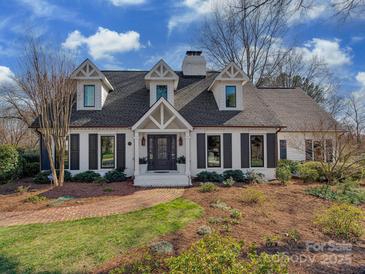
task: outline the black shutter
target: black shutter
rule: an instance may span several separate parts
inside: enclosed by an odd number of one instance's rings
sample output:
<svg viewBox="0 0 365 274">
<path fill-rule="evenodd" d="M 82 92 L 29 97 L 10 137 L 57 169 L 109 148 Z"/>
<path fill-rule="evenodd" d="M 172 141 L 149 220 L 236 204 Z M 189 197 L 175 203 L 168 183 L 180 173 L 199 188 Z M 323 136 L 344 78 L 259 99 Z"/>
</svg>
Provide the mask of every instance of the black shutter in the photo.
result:
<svg viewBox="0 0 365 274">
<path fill-rule="evenodd" d="M 232 134 L 230 133 L 224 133 L 223 136 L 223 167 L 226 168 L 232 168 Z"/>
<path fill-rule="evenodd" d="M 70 169 L 73 170 L 79 170 L 80 164 L 80 143 L 80 139 L 79 134 L 71 134 L 70 137 Z"/>
<path fill-rule="evenodd" d="M 249 134 L 247 133 L 241 133 L 241 168 L 248 168 L 250 167 L 249 160 Z"/>
<path fill-rule="evenodd" d="M 97 170 L 98 168 L 98 135 L 96 134 L 89 134 L 89 170 Z"/>
<path fill-rule="evenodd" d="M 43 139 L 41 135 L 40 136 L 40 150 L 41 170 L 50 170 L 50 161 L 48 156 L 48 152 L 47 151 L 46 146 Z"/>
<path fill-rule="evenodd" d="M 206 168 L 206 153 L 205 134 L 201 133 L 198 133 L 197 136 L 197 168 Z"/>
<path fill-rule="evenodd" d="M 276 133 L 268 133 L 267 136 L 267 168 L 276 168 L 277 164 L 277 137 Z"/>
<path fill-rule="evenodd" d="M 126 166 L 126 139 L 125 134 L 117 134 L 117 168 L 120 169 L 124 170 Z"/>
</svg>

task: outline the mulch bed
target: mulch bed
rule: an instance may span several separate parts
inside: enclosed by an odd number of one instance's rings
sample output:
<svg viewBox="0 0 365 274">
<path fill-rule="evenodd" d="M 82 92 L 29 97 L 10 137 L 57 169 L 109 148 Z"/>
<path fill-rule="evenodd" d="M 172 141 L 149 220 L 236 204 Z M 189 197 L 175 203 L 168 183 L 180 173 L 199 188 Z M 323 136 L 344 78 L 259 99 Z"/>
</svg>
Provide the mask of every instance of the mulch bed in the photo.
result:
<svg viewBox="0 0 365 274">
<path fill-rule="evenodd" d="M 276 183 L 249 186 L 245 185 L 240 185 L 228 188 L 219 187 L 218 191 L 207 193 L 198 192 L 198 187 L 187 188 L 183 196 L 201 205 L 205 209 L 204 217 L 190 224 L 183 229 L 173 234 L 161 238 L 173 243 L 176 254 L 180 253 L 202 237 L 196 233 L 199 226 L 208 225 L 217 231 L 244 241 L 246 247 L 253 243 L 257 245 L 259 251 L 265 251 L 269 253 L 284 252 L 297 258 L 302 255 L 307 256 L 307 262 L 290 264 L 290 273 L 365 273 L 365 243 L 364 239 L 353 245 L 350 255 L 352 261 L 351 265 L 335 263 L 323 264 L 329 257 L 328 263 L 334 253 L 314 253 L 306 251 L 306 241 L 312 241 L 318 243 L 324 243 L 330 241 L 328 237 L 322 234 L 313 223 L 314 214 L 320 210 L 331 205 L 330 202 L 305 194 L 304 190 L 310 186 L 297 181 L 287 187 Z M 212 224 L 208 221 L 210 217 L 229 217 L 229 212 L 212 207 L 210 205 L 219 199 L 231 207 L 239 210 L 243 216 L 238 224 L 230 225 L 229 231 L 225 231 L 223 224 Z M 267 200 L 263 205 L 244 205 L 240 200 L 241 193 L 247 187 L 256 189 L 265 193 Z M 132 256 L 126 254 L 105 265 L 96 272 L 104 273 L 118 265 L 124 265 L 144 255 L 146 249 L 142 248 L 131 252 Z M 285 235 L 289 229 L 295 229 L 300 232 L 301 239 L 299 243 L 290 246 L 285 240 Z M 282 239 L 277 247 L 266 247 L 264 237 L 278 234 Z M 314 259 L 313 263 L 308 263 L 308 258 Z"/>
<path fill-rule="evenodd" d="M 125 182 L 118 182 L 101 184 L 93 183 L 65 182 L 64 187 L 53 187 L 48 184 L 36 184 L 32 183 L 31 179 L 23 179 L 16 182 L 0 185 L 0 211 L 12 211 L 37 210 L 51 207 L 70 206 L 91 203 L 102 200 L 128 195 L 143 189 L 138 187 L 133 186 L 133 182 L 129 180 Z M 36 195 L 40 195 L 45 196 L 48 200 L 35 203 L 28 202 L 27 198 Z M 59 203 L 54 203 L 55 199 L 64 196 L 71 196 L 73 199 Z M 29 187 L 28 192 L 22 193 L 17 193 L 17 188 L 21 186 Z"/>
</svg>

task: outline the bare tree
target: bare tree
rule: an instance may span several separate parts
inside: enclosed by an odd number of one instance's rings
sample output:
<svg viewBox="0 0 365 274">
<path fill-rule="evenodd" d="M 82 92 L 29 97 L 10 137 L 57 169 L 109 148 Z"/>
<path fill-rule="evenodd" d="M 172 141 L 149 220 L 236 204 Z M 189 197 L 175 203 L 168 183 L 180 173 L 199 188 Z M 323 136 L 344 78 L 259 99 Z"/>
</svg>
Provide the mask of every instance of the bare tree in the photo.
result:
<svg viewBox="0 0 365 274">
<path fill-rule="evenodd" d="M 345 19 L 353 14 L 353 13 L 357 14 L 363 12 L 365 9 L 365 0 L 333 0 L 331 4 L 333 8 L 337 11 L 336 14 L 340 16 L 343 16 Z"/>
<path fill-rule="evenodd" d="M 345 120 L 347 123 L 349 129 L 353 129 L 354 133 L 356 137 L 357 143 L 361 144 L 361 136 L 365 128 L 365 106 L 361 99 L 362 98 L 358 98 L 354 95 L 352 95 L 348 98 L 347 103 L 347 107 Z"/>
<path fill-rule="evenodd" d="M 62 186 L 64 181 L 64 157 L 66 145 L 66 138 L 69 131 L 69 127 L 72 108 L 75 98 L 76 86 L 76 82 L 70 78 L 72 72 L 74 67 L 66 55 L 47 51 L 36 40 L 30 40 L 25 49 L 25 55 L 20 61 L 20 67 L 21 73 L 15 76 L 15 80 L 20 90 L 13 90 L 8 93 L 7 100 L 10 105 L 14 107 L 18 114 L 26 123 L 30 123 L 29 119 L 26 115 L 26 111 L 30 112 L 37 118 L 35 122 L 39 132 L 43 139 L 48 153 L 54 186 Z M 54 146 L 58 159 L 59 167 L 59 173 L 57 174 L 52 151 Z"/>
<path fill-rule="evenodd" d="M 267 76 L 276 70 L 277 66 L 281 63 L 289 49 L 282 48 L 278 45 L 279 41 L 286 29 L 286 19 L 287 3 L 280 5 L 275 1 L 237 0 L 216 8 L 213 16 L 204 23 L 202 30 L 202 34 L 200 40 L 202 47 L 206 50 L 208 58 L 216 67 L 221 68 L 231 62 L 238 64 L 241 68 L 253 82 L 259 85 L 264 75 Z"/>
</svg>

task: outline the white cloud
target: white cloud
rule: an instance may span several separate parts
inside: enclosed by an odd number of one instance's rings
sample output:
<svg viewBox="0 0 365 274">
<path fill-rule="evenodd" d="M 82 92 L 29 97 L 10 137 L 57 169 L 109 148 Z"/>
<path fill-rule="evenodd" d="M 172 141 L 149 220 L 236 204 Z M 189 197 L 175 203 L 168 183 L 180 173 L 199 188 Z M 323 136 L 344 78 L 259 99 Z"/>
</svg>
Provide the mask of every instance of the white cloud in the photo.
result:
<svg viewBox="0 0 365 274">
<path fill-rule="evenodd" d="M 365 72 L 358 72 L 355 78 L 356 78 L 356 79 L 361 85 L 364 90 L 365 88 Z"/>
<path fill-rule="evenodd" d="M 9 67 L 4 66 L 0 66 L 0 86 L 6 85 L 8 84 L 12 84 L 14 82 L 13 77 L 14 77 L 14 73 L 11 71 Z"/>
<path fill-rule="evenodd" d="M 220 3 L 218 0 L 184 0 L 180 8 L 184 9 L 184 13 L 174 15 L 169 19 L 168 24 L 168 28 L 169 32 L 176 28 L 185 27 L 195 21 L 201 20 L 205 16 L 213 12 L 215 7 Z"/>
<path fill-rule="evenodd" d="M 293 14 L 288 19 L 288 24 L 291 25 L 302 23 L 303 23 L 317 19 L 323 16 L 327 13 L 329 7 L 323 4 L 319 4 L 317 5 L 313 5 L 306 9 L 302 9 L 298 10 L 296 6 L 294 8 L 293 6 L 293 11 L 288 12 Z M 293 5 L 297 5 L 294 0 Z"/>
<path fill-rule="evenodd" d="M 96 60 L 100 59 L 113 60 L 113 54 L 118 53 L 126 52 L 134 50 L 138 50 L 142 46 L 140 42 L 140 33 L 133 31 L 128 31 L 124 33 L 120 33 L 107 29 L 108 28 L 99 27 L 96 33 L 88 37 L 83 36 L 78 30 L 76 30 L 70 33 L 65 41 L 62 45 L 65 49 L 75 50 L 84 45 L 86 45 L 88 49 L 89 54 Z"/>
<path fill-rule="evenodd" d="M 146 1 L 144 0 L 107 0 L 110 2 L 115 6 L 121 7 L 119 6 L 136 5 L 140 5 L 146 3 Z"/>
<path fill-rule="evenodd" d="M 340 44 L 340 40 L 336 39 L 332 40 L 327 40 L 318 38 L 314 38 L 307 43 L 302 47 L 296 49 L 302 53 L 305 61 L 309 61 L 314 58 L 318 58 L 326 62 L 329 67 L 337 67 L 342 66 L 347 64 L 351 64 L 350 49 L 348 48 L 341 48 Z"/>
</svg>

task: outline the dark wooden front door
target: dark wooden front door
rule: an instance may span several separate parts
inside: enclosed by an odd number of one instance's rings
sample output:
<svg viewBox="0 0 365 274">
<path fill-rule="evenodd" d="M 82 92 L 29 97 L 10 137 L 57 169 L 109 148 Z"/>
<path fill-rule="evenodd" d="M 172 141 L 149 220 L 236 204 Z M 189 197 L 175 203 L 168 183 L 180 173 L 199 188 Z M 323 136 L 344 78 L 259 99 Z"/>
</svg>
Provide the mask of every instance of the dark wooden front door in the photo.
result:
<svg viewBox="0 0 365 274">
<path fill-rule="evenodd" d="M 176 170 L 176 135 L 148 135 L 148 170 Z"/>
</svg>

